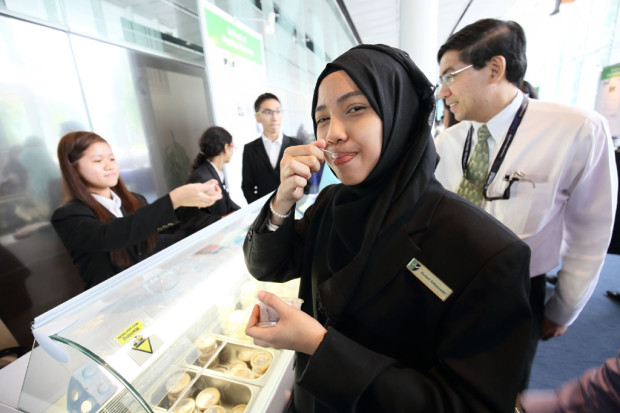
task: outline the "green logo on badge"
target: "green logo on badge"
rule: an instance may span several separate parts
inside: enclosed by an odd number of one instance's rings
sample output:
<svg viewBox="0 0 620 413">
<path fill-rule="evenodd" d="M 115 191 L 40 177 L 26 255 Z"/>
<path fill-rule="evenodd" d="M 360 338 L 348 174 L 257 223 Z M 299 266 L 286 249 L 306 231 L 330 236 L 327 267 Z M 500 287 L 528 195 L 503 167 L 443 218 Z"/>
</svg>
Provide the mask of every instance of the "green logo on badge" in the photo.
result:
<svg viewBox="0 0 620 413">
<path fill-rule="evenodd" d="M 454 291 L 449 287 L 440 279 L 419 261 L 417 259 L 413 258 L 406 266 L 408 270 L 436 295 L 444 302 Z"/>
</svg>

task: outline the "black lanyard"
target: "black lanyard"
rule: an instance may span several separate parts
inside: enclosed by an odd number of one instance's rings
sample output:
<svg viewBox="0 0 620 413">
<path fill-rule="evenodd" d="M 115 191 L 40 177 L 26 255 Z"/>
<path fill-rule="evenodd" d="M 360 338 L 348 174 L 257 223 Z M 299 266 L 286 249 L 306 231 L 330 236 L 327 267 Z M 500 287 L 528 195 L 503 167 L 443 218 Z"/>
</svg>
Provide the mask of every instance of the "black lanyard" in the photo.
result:
<svg viewBox="0 0 620 413">
<path fill-rule="evenodd" d="M 509 195 L 505 193 L 502 197 L 491 198 L 486 195 L 489 187 L 496 175 L 500 167 L 513 140 L 517 130 L 522 120 L 529 102 L 528 96 L 523 95 L 523 100 L 510 126 L 507 134 L 501 147 L 494 160 L 491 168 L 487 176 L 483 192 L 484 198 L 488 200 L 501 199 L 508 199 Z M 473 129 L 472 125 L 468 131 L 462 155 L 462 164 L 463 174 L 465 174 L 467 169 L 469 156 L 471 149 Z"/>
</svg>

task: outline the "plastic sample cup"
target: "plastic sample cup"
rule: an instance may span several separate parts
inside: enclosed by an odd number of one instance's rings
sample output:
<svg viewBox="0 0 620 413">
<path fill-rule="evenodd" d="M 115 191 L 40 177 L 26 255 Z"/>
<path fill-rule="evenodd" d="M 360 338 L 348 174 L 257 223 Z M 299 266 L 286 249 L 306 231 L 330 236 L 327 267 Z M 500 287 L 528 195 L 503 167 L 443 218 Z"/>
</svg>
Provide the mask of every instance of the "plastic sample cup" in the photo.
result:
<svg viewBox="0 0 620 413">
<path fill-rule="evenodd" d="M 276 325 L 280 318 L 279 314 L 271 307 L 267 305 L 262 302 L 259 302 L 260 314 L 259 322 L 257 325 L 261 327 L 268 327 Z M 293 297 L 280 297 L 280 299 L 289 305 L 294 307 L 300 310 L 303 300 L 299 298 Z"/>
<path fill-rule="evenodd" d="M 251 360 L 252 372 L 258 376 L 262 375 L 266 372 L 273 360 L 273 357 L 271 353 L 267 351 L 258 351 L 253 355 Z"/>
<path fill-rule="evenodd" d="M 221 396 L 220 391 L 215 388 L 211 387 L 203 390 L 196 396 L 196 407 L 202 411 L 212 406 L 219 404 Z"/>
</svg>

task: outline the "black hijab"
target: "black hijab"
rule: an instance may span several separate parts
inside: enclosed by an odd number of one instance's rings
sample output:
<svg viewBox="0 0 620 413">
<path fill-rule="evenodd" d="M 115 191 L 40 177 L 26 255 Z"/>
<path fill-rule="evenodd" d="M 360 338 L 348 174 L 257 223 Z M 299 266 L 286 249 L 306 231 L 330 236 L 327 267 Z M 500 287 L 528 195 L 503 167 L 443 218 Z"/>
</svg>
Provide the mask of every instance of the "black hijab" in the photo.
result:
<svg viewBox="0 0 620 413">
<path fill-rule="evenodd" d="M 377 239 L 395 231 L 410 219 L 414 212 L 417 203 L 434 177 L 433 173 L 438 160 L 431 134 L 431 123 L 434 112 L 434 88 L 405 52 L 385 45 L 360 45 L 351 49 L 327 65 L 317 80 L 312 103 L 312 117 L 316 136 L 316 125 L 314 114 L 317 103 L 319 85 L 325 77 L 334 72 L 344 70 L 364 94 L 383 123 L 383 138 L 381 155 L 377 164 L 368 177 L 361 183 L 353 186 L 339 185 L 331 189 L 333 195 L 326 206 L 319 237 L 321 244 L 317 249 L 326 256 L 328 280 L 318 280 L 318 287 L 321 298 L 320 311 L 326 314 L 329 324 L 334 323 L 355 293 L 352 281 L 360 279 Z"/>
</svg>

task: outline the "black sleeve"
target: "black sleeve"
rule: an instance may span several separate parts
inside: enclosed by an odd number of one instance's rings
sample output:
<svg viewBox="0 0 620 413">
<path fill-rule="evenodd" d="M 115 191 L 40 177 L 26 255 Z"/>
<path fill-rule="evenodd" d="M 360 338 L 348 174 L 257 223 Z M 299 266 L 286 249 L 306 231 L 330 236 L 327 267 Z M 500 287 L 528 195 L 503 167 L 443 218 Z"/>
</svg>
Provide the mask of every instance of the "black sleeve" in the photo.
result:
<svg viewBox="0 0 620 413">
<path fill-rule="evenodd" d="M 299 277 L 300 271 L 299 267 L 300 259 L 299 236 L 295 231 L 295 222 L 293 212 L 276 231 L 272 231 L 267 228 L 270 198 L 266 203 L 247 233 L 243 247 L 245 260 L 248 270 L 252 276 L 261 281 L 284 282 Z"/>
<path fill-rule="evenodd" d="M 221 219 L 222 215 L 212 212 L 210 208 L 185 207 L 181 207 L 176 210 L 180 223 L 179 229 L 184 233 L 184 237 L 190 235 L 208 226 Z"/>
<path fill-rule="evenodd" d="M 167 194 L 153 203 L 142 206 L 135 213 L 107 222 L 100 221 L 89 207 L 78 201 L 72 201 L 55 210 L 51 219 L 51 223 L 68 250 L 74 252 L 111 251 L 125 248 L 143 241 L 155 233 L 167 230 L 177 224 L 178 220 L 172 205 L 171 198 Z"/>
</svg>

